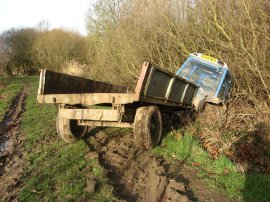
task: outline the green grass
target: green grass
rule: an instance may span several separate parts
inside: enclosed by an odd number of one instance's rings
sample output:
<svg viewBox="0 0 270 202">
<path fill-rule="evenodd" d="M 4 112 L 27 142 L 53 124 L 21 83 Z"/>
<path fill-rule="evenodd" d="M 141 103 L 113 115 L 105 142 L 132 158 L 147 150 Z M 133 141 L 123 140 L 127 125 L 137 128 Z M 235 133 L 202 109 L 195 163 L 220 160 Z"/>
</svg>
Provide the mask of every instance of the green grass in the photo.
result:
<svg viewBox="0 0 270 202">
<path fill-rule="evenodd" d="M 248 202 L 246 201 L 270 201 L 270 174 L 246 173 L 242 173 L 237 171 L 236 164 L 224 156 L 220 156 L 219 158 L 215 160 L 211 159 L 208 153 L 204 150 L 199 142 L 195 138 L 190 135 L 185 135 L 180 140 L 176 140 L 174 132 L 170 132 L 163 140 L 161 146 L 155 148 L 154 152 L 162 155 L 165 157 L 173 160 L 175 158 L 186 163 L 190 165 L 197 165 L 193 167 L 198 170 L 198 177 L 205 179 L 211 187 L 218 189 L 223 192 L 230 197 L 236 200 Z"/>
<path fill-rule="evenodd" d="M 113 194 L 113 188 L 109 185 L 105 170 L 100 166 L 96 155 L 90 155 L 88 147 L 82 140 L 75 144 L 67 144 L 57 136 L 55 124 L 56 114 L 56 109 L 55 105 L 38 104 L 36 100 L 38 81 L 38 77 L 15 77 L 13 78 L 2 78 L 1 82 L 6 84 L 5 89 L 1 89 L 1 95 L 5 95 L 5 99 L 0 102 L 1 111 L 7 109 L 13 97 L 23 88 L 27 94 L 25 109 L 21 125 L 22 131 L 26 136 L 24 143 L 24 152 L 28 160 L 28 166 L 26 167 L 21 180 L 23 185 L 19 195 L 19 201 L 83 201 L 87 200 L 94 201 L 113 201 L 117 199 Z M 87 184 L 87 178 L 96 180 L 96 191 L 93 193 L 89 193 L 84 190 Z"/>
<path fill-rule="evenodd" d="M 34 80 L 36 80 L 36 77 L 20 77 L 16 76 L 18 77 L 13 77 L 9 78 L 5 77 L 0 77 L 0 119 L 2 120 L 6 111 L 7 111 L 14 97 L 23 89 L 24 85 L 24 83 L 28 83 Z"/>
</svg>

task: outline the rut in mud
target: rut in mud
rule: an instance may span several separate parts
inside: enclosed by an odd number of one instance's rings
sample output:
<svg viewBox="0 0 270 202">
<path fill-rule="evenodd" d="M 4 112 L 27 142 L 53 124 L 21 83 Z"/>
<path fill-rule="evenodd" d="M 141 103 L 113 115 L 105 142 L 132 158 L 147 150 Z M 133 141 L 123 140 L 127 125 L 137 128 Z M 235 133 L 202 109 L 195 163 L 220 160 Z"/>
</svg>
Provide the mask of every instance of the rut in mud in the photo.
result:
<svg viewBox="0 0 270 202">
<path fill-rule="evenodd" d="M 14 99 L 11 104 L 9 109 L 6 113 L 3 120 L 0 124 L 0 179 L 1 177 L 0 184 L 0 194 L 1 198 L 5 201 L 12 201 L 18 193 L 18 189 L 15 188 L 20 186 L 20 182 L 19 178 L 20 178 L 23 171 L 24 166 L 27 162 L 22 152 L 22 145 L 24 138 L 20 131 L 20 122 L 22 117 L 21 115 L 24 110 L 24 105 L 26 94 L 24 91 L 21 91 Z"/>
<path fill-rule="evenodd" d="M 155 156 L 149 152 L 135 146 L 132 141 L 132 134 L 118 134 L 108 137 L 101 131 L 94 135 L 96 136 L 91 136 L 87 141 L 92 150 L 96 151 L 98 153 L 100 162 L 108 171 L 108 176 L 115 188 L 118 196 L 123 199 L 129 201 L 190 201 L 190 199 L 194 199 L 191 192 L 185 183 L 179 182 L 173 179 L 170 180 L 167 176 L 168 166 L 164 158 Z"/>
</svg>

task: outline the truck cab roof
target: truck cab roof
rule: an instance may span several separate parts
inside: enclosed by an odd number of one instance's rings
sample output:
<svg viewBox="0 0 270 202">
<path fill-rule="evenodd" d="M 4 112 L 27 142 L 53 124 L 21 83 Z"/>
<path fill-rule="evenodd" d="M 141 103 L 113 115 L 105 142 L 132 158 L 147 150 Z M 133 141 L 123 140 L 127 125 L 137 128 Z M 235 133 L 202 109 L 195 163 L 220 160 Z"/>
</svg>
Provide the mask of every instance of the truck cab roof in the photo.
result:
<svg viewBox="0 0 270 202">
<path fill-rule="evenodd" d="M 213 65 L 219 67 L 228 69 L 228 67 L 226 63 L 221 60 L 211 57 L 211 56 L 200 53 L 195 53 L 197 52 L 190 54 L 189 58 L 187 59 L 192 58 L 197 59 L 206 63 L 211 63 L 211 67 Z"/>
</svg>

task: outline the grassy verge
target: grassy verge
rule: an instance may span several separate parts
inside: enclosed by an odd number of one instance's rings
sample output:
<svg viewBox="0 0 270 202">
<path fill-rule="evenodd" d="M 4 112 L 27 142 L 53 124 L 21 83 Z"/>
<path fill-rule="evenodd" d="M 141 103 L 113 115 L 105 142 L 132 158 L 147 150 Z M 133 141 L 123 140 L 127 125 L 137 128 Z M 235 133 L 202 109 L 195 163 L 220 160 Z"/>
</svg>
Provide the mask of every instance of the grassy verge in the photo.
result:
<svg viewBox="0 0 270 202">
<path fill-rule="evenodd" d="M 14 77 L 8 78 L 4 77 L 0 77 L 0 119 L 2 120 L 4 115 L 11 103 L 13 99 L 22 89 L 24 85 L 24 83 L 28 83 L 36 79 L 36 77 Z"/>
<path fill-rule="evenodd" d="M 184 161 L 198 170 L 198 177 L 203 178 L 214 188 L 216 188 L 223 192 L 227 195 L 236 200 L 243 201 L 270 201 L 270 174 L 248 173 L 239 172 L 236 164 L 224 156 L 221 156 L 215 160 L 210 158 L 209 154 L 204 150 L 199 142 L 195 138 L 190 135 L 186 135 L 182 137 L 180 131 L 175 131 L 168 134 L 163 140 L 161 146 L 157 147 L 154 151 L 159 154 L 163 155 L 165 157 L 173 160 L 175 158 L 181 161 Z"/>
<path fill-rule="evenodd" d="M 0 81 L 6 85 L 5 89 L 1 89 L 1 93 L 6 96 L 5 100 L 1 100 L 1 111 L 10 105 L 10 101 L 23 87 L 28 95 L 26 99 L 25 111 L 23 117 L 21 125 L 22 131 L 26 136 L 24 143 L 24 152 L 28 160 L 28 165 L 23 174 L 22 179 L 23 185 L 19 195 L 19 201 L 82 201 L 86 200 L 95 201 L 112 201 L 116 199 L 113 194 L 113 188 L 109 185 L 103 169 L 98 163 L 97 156 L 90 152 L 86 144 L 82 140 L 75 144 L 67 144 L 58 138 L 55 127 L 56 109 L 54 105 L 41 105 L 36 102 L 36 96 L 38 84 L 38 77 L 27 77 L 25 78 L 18 77 L 10 79 L 5 79 Z M 89 183 L 95 184 L 95 190 L 93 193 L 85 190 Z"/>
</svg>

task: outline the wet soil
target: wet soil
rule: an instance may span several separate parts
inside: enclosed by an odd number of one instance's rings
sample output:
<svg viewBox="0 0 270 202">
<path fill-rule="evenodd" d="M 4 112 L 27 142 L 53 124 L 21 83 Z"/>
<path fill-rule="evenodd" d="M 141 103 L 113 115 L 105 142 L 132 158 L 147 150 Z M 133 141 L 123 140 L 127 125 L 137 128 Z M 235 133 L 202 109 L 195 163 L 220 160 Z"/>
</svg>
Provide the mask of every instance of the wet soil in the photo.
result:
<svg viewBox="0 0 270 202">
<path fill-rule="evenodd" d="M 135 146 L 133 142 L 133 134 L 115 134 L 108 136 L 102 131 L 97 131 L 94 136 L 90 136 L 86 141 L 92 151 L 96 151 L 98 154 L 100 163 L 107 169 L 109 178 L 113 186 L 115 187 L 116 195 L 126 201 L 147 201 L 151 202 L 162 201 L 166 202 L 191 201 L 230 201 L 230 200 L 213 191 L 207 186 L 199 181 L 194 173 L 188 170 L 183 164 L 176 162 L 169 162 L 162 157 L 154 155 L 149 151 L 143 150 Z M 193 190 L 201 193 L 198 196 L 194 194 Z M 194 180 L 194 184 L 190 182 Z"/>
<path fill-rule="evenodd" d="M 183 183 L 168 179 L 166 175 L 166 169 L 164 165 L 165 159 L 155 156 L 149 152 L 136 147 L 133 143 L 132 138 L 133 140 L 132 134 L 116 134 L 110 137 L 101 131 L 94 135 L 96 136 L 91 136 L 87 141 L 92 150 L 94 150 L 98 152 L 100 162 L 108 171 L 108 176 L 112 183 L 116 189 L 117 195 L 127 201 L 184 201 L 189 201 L 189 197 L 187 194 L 187 187 Z"/>
<path fill-rule="evenodd" d="M 18 194 L 19 189 L 21 184 L 20 182 L 20 178 L 27 163 L 27 162 L 22 143 L 23 143 L 25 137 L 20 131 L 20 127 L 19 125 L 22 117 L 21 115 L 24 110 L 24 102 L 26 97 L 26 93 L 22 90 L 14 99 L 11 104 L 9 109 L 6 113 L 3 120 L 0 124 L 0 191 L 1 201 L 12 201 Z"/>
<path fill-rule="evenodd" d="M 199 170 L 192 167 L 181 162 L 175 161 L 171 161 L 170 164 L 170 168 L 167 176 L 176 180 L 177 181 L 181 181 L 187 184 L 189 190 L 193 193 L 195 194 L 197 201 L 215 201 L 220 202 L 218 201 L 227 202 L 232 202 L 233 200 L 220 193 L 215 190 L 211 189 L 203 180 L 198 177 L 197 173 Z"/>
</svg>

